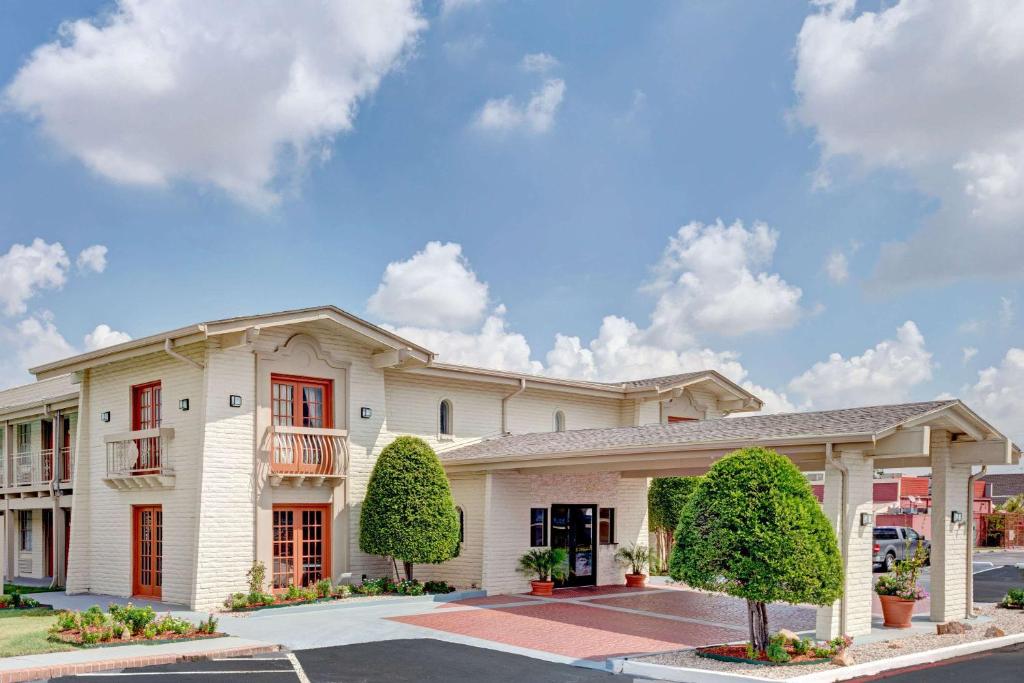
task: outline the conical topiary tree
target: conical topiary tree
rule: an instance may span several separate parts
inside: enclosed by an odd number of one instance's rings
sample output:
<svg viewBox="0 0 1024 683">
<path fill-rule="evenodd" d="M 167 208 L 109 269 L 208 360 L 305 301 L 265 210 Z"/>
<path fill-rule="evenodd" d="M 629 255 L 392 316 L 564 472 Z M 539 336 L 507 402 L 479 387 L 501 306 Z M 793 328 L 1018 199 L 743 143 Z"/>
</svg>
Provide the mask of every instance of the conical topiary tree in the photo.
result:
<svg viewBox="0 0 1024 683">
<path fill-rule="evenodd" d="M 789 459 L 770 449 L 754 447 L 737 450 L 716 463 L 704 477 L 683 509 L 675 536 L 676 542 L 670 561 L 670 576 L 695 588 L 723 592 L 747 600 L 750 640 L 756 651 L 765 652 L 769 638 L 766 605 L 771 602 L 808 603 L 824 606 L 831 604 L 842 595 L 843 572 L 835 533 L 822 512 L 805 478 Z"/>
<path fill-rule="evenodd" d="M 440 563 L 457 556 L 459 548 L 459 521 L 447 477 L 435 452 L 420 438 L 404 436 L 396 439 L 381 451 L 373 470 L 361 511 L 359 545 L 363 552 L 391 557 L 404 563 L 406 578 L 412 579 L 413 563 Z"/>
</svg>

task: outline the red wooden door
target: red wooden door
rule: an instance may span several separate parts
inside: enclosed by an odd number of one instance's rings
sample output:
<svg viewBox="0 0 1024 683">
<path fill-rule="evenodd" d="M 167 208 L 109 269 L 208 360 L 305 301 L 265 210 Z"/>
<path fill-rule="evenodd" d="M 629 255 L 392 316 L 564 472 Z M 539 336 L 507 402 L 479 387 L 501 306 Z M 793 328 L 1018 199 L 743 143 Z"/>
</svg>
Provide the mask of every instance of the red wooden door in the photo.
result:
<svg viewBox="0 0 1024 683">
<path fill-rule="evenodd" d="M 162 586 L 162 507 L 158 505 L 133 506 L 133 595 L 160 599 Z"/>
<path fill-rule="evenodd" d="M 302 506 L 273 506 L 273 554 L 272 585 L 275 590 L 284 590 L 290 585 L 309 586 L 330 575 L 330 505 L 306 505 Z"/>
<path fill-rule="evenodd" d="M 158 381 L 132 387 L 132 431 L 159 428 L 161 421 L 161 383 Z M 160 459 L 160 437 L 149 437 L 135 440 L 137 452 L 136 460 L 133 466 L 133 474 L 146 474 L 159 472 L 161 464 Z"/>
</svg>

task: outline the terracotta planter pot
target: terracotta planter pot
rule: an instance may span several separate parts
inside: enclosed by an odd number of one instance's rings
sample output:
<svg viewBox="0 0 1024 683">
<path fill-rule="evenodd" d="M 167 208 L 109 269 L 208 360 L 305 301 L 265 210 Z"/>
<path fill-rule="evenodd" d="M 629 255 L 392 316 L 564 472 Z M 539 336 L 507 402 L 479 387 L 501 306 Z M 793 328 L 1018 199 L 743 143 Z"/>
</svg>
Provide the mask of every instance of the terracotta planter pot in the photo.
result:
<svg viewBox="0 0 1024 683">
<path fill-rule="evenodd" d="M 531 595 L 540 596 L 549 596 L 553 595 L 554 581 L 537 581 L 535 580 L 530 582 L 532 588 Z"/>
<path fill-rule="evenodd" d="M 627 574 L 625 576 L 627 587 L 638 588 L 644 588 L 646 585 L 647 576 L 643 574 Z"/>
<path fill-rule="evenodd" d="M 881 595 L 880 598 L 884 620 L 884 626 L 894 628 L 910 628 L 914 605 L 916 601 L 903 599 L 897 596 L 887 595 Z"/>
</svg>

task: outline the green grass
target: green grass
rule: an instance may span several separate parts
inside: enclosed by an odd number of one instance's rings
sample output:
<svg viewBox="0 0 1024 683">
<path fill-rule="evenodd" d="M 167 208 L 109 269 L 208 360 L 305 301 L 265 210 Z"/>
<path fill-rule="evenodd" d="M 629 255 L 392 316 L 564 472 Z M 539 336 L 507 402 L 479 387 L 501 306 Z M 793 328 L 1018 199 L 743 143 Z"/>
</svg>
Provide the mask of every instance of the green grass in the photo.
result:
<svg viewBox="0 0 1024 683">
<path fill-rule="evenodd" d="M 12 610 L 0 610 L 0 657 L 5 657 L 66 651 L 73 650 L 73 646 L 63 643 L 48 641 L 48 630 L 57 620 L 52 610 L 44 609 Z"/>
<path fill-rule="evenodd" d="M 29 586 L 5 583 L 3 587 L 3 593 L 7 594 L 11 594 L 16 591 L 22 594 L 49 592 L 54 589 L 47 587 Z"/>
</svg>

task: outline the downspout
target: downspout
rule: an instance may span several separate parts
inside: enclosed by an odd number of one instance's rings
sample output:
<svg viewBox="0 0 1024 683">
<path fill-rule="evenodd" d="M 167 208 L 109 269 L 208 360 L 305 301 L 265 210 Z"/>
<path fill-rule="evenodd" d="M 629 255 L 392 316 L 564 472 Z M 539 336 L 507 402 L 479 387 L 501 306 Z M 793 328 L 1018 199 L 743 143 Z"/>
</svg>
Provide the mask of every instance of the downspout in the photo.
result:
<svg viewBox="0 0 1024 683">
<path fill-rule="evenodd" d="M 502 398 L 501 409 L 501 434 L 508 434 L 508 401 L 518 395 L 524 392 L 526 388 L 526 378 L 520 378 L 520 383 L 519 388 L 510 394 Z"/>
<path fill-rule="evenodd" d="M 985 475 L 987 471 L 987 465 L 983 465 L 977 473 L 971 475 L 968 480 L 967 507 L 965 513 L 968 517 L 967 522 L 967 550 L 965 567 L 966 579 L 966 619 L 974 618 L 973 609 L 973 557 L 975 526 L 974 521 L 974 484 L 977 479 Z"/>
<path fill-rule="evenodd" d="M 171 338 L 166 338 L 164 345 L 164 351 L 173 358 L 192 365 L 198 369 L 203 370 L 204 368 L 203 364 L 188 357 L 174 350 Z"/>
<path fill-rule="evenodd" d="M 841 552 L 844 562 L 844 584 L 848 573 L 849 555 L 847 526 L 849 472 L 847 466 L 840 460 L 834 449 L 830 441 L 826 446 L 826 456 L 833 466 L 841 472 L 840 527 L 840 534 Z M 845 635 L 847 631 L 847 625 L 848 601 L 847 592 L 844 588 L 840 601 L 840 635 Z"/>
</svg>

